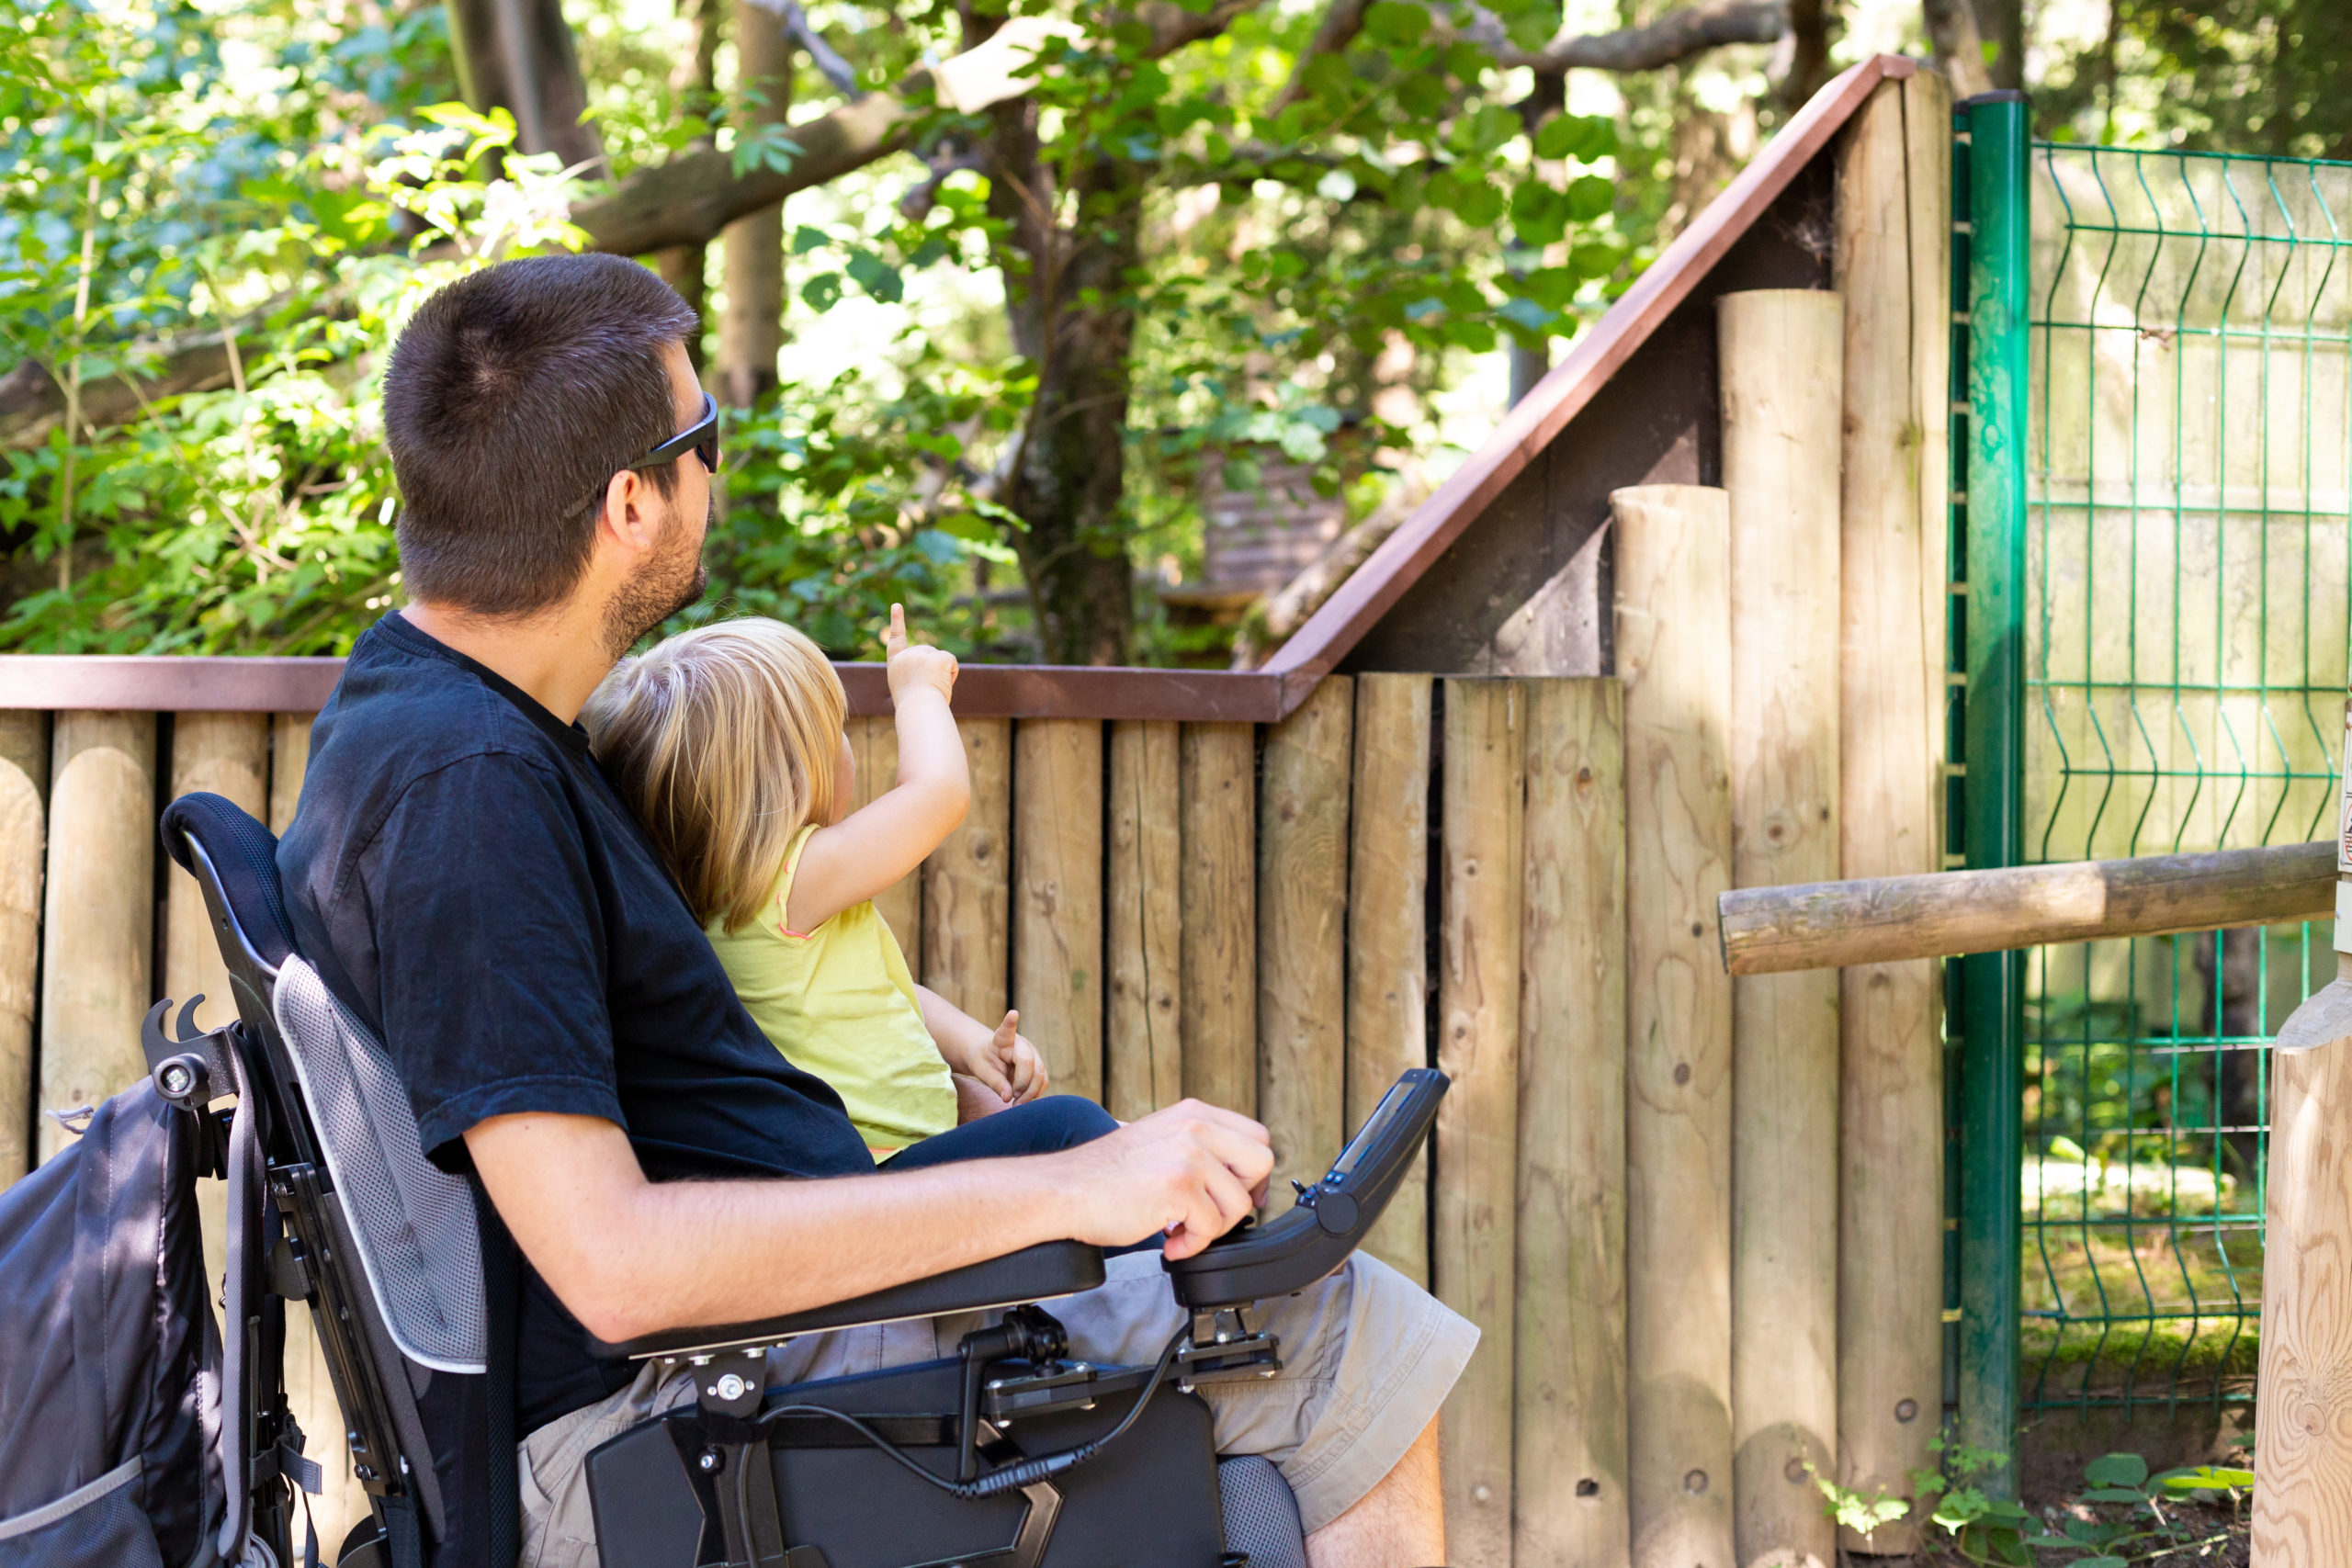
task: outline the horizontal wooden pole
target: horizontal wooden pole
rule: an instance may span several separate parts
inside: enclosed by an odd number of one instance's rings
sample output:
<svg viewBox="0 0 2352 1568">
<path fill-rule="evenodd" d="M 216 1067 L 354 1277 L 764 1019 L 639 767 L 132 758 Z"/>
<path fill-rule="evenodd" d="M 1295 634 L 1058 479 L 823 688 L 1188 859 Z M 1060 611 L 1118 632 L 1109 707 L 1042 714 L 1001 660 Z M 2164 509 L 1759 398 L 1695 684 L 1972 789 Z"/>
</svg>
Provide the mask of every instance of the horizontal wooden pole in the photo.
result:
<svg viewBox="0 0 2352 1568">
<path fill-rule="evenodd" d="M 329 657 L 0 655 L 0 709 L 283 712 L 315 711 L 325 704 L 342 672 L 344 660 Z M 1166 669 L 966 664 L 959 678 L 955 706 L 960 716 L 1275 722 L 1298 706 L 1314 689 L 1317 679 L 1261 673 Z M 879 716 L 890 713 L 885 668 L 877 662 L 837 663 L 853 715 Z"/>
<path fill-rule="evenodd" d="M 1734 975 L 1765 974 L 2017 949 L 2044 944 L 2170 933 L 2309 918 L 2333 912 L 2336 881 L 2335 845 L 2325 840 L 2305 844 L 1732 890 L 1719 897 L 1720 928 L 1724 965 Z"/>
</svg>

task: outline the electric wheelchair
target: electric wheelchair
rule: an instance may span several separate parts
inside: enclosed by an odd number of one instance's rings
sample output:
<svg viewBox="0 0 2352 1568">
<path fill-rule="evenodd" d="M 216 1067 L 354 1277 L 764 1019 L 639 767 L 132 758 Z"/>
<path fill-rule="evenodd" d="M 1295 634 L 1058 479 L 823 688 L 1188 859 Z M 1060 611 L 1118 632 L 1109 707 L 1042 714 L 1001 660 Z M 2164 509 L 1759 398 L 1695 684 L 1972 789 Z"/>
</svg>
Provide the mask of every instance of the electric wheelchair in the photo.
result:
<svg viewBox="0 0 2352 1568">
<path fill-rule="evenodd" d="M 695 1370 L 695 1400 L 623 1432 L 588 1456 L 587 1474 L 603 1568 L 1304 1568 L 1296 1505 L 1271 1462 L 1215 1455 L 1202 1383 L 1273 1375 L 1282 1348 L 1249 1321 L 1250 1303 L 1305 1288 L 1337 1269 L 1375 1221 L 1424 1143 L 1447 1080 L 1415 1069 L 1390 1090 L 1329 1172 L 1278 1219 L 1243 1225 L 1194 1258 L 1164 1267 L 1189 1322 L 1152 1365 L 1095 1366 L 1069 1359 L 1060 1324 L 1035 1303 L 1102 1283 L 1102 1253 L 1075 1241 L 1049 1244 L 786 1318 L 655 1334 L 608 1351 L 673 1359 Z M 198 881 L 231 978 L 237 1021 L 209 1032 L 167 1026 L 168 999 L 149 1015 L 143 1041 L 158 1092 L 219 1132 L 213 1099 L 238 1096 L 236 1136 L 214 1139 L 232 1190 L 225 1346 L 245 1364 L 243 1409 L 222 1413 L 230 1474 L 249 1474 L 251 1535 L 281 1564 L 295 1562 L 291 1489 L 308 1464 L 282 1390 L 283 1314 L 297 1302 L 311 1310 L 370 1513 L 333 1556 L 339 1568 L 418 1568 L 514 1562 L 519 1535 L 514 1393 L 520 1258 L 478 1185 L 424 1160 L 412 1111 L 381 1043 L 336 1003 L 293 946 L 269 831 L 219 795 L 187 795 L 162 819 L 167 852 Z M 1004 1308 L 993 1325 L 964 1336 L 954 1358 L 781 1389 L 763 1387 L 764 1348 L 808 1332 Z"/>
</svg>

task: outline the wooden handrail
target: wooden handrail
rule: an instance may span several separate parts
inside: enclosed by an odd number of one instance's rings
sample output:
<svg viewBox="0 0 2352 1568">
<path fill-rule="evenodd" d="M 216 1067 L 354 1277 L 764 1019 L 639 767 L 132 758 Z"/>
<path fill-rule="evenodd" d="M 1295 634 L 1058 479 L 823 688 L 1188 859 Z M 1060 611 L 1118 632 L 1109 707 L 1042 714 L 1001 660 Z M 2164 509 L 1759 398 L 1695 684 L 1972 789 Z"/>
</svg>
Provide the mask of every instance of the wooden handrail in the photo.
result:
<svg viewBox="0 0 2352 1568">
<path fill-rule="evenodd" d="M 0 655 L 0 709 L 302 712 L 322 707 L 342 672 L 342 658 L 314 657 Z M 960 716 L 1274 722 L 1298 705 L 1314 685 L 1272 674 L 1165 669 L 965 664 L 954 703 Z M 890 710 L 882 664 L 837 663 L 853 716 L 881 716 Z"/>
<path fill-rule="evenodd" d="M 2327 840 L 2285 846 L 1732 890 L 1719 897 L 1719 929 L 1724 965 L 1733 975 L 1753 975 L 2008 950 L 2052 943 L 2165 934 L 2316 917 L 2333 911 L 2337 883 L 2335 844 Z"/>
</svg>

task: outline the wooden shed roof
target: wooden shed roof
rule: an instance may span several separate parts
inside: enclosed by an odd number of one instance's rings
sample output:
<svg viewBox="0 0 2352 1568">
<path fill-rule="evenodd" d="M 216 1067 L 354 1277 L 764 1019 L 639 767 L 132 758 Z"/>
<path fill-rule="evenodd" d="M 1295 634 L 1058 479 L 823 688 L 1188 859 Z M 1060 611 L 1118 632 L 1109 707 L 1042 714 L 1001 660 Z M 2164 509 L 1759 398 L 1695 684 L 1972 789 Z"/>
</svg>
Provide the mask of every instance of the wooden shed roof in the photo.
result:
<svg viewBox="0 0 2352 1568">
<path fill-rule="evenodd" d="M 1883 81 L 1910 76 L 1919 65 L 1906 57 L 1879 54 L 1851 67 L 1821 89 L 1719 197 L 1694 220 L 1550 373 L 1510 410 L 1491 436 L 1414 512 L 1267 662 L 1261 672 L 1279 681 L 1281 709 L 1287 713 L 1335 668 L 1628 362 L 1835 138 Z"/>
</svg>

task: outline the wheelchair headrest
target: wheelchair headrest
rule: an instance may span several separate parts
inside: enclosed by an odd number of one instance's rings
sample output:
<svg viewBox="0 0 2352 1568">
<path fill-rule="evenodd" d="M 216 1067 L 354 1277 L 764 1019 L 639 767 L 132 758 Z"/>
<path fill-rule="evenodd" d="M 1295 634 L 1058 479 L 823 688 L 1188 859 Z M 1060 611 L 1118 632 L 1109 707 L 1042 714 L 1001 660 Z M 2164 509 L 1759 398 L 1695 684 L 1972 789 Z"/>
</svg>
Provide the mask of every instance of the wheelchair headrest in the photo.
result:
<svg viewBox="0 0 2352 1568">
<path fill-rule="evenodd" d="M 230 916 L 252 952 L 275 968 L 295 951 L 276 861 L 277 840 L 264 825 L 225 798 L 209 793 L 192 793 L 173 800 L 162 816 L 162 836 L 167 852 L 177 864 L 202 878 L 188 845 L 198 845 L 209 862 Z"/>
</svg>

